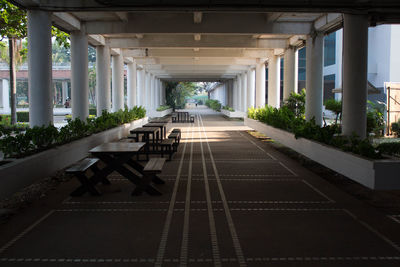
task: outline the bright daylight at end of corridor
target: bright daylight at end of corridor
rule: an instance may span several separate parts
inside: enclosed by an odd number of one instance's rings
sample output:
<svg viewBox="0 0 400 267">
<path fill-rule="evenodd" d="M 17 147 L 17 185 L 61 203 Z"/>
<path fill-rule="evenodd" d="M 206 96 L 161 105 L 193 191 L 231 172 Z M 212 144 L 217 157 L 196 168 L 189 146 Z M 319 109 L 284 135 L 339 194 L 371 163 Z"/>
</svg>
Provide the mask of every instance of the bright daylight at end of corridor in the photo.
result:
<svg viewBox="0 0 400 267">
<path fill-rule="evenodd" d="M 400 61 L 400 2 L 388 0 L 348 1 L 319 0 L 307 1 L 216 1 L 72 0 L 0 0 L 0 267 L 138 266 L 295 267 L 383 267 L 400 266 Z"/>
</svg>

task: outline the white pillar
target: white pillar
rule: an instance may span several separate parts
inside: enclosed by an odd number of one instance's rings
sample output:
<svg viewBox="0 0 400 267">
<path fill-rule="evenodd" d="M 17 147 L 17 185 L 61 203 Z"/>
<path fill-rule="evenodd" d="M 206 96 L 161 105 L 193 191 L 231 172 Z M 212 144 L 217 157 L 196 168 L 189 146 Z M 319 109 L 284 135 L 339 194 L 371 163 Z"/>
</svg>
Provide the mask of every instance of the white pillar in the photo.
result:
<svg viewBox="0 0 400 267">
<path fill-rule="evenodd" d="M 63 80 L 62 83 L 62 101 L 63 105 L 65 103 L 67 98 L 68 98 L 68 82 L 65 80 Z"/>
<path fill-rule="evenodd" d="M 141 68 L 139 69 L 138 67 L 137 72 L 137 88 L 138 96 L 137 94 L 138 105 L 143 106 L 145 106 L 144 95 L 144 88 L 145 80 L 144 73 L 145 71 Z"/>
<path fill-rule="evenodd" d="M 10 93 L 9 84 L 9 80 L 5 79 L 3 79 L 2 82 L 2 102 L 3 112 L 8 113 L 12 112 L 11 111 L 10 106 Z"/>
<path fill-rule="evenodd" d="M 241 111 L 246 112 L 247 112 L 247 106 L 246 108 L 247 100 L 247 72 L 243 72 L 241 75 L 242 86 L 241 91 Z"/>
<path fill-rule="evenodd" d="M 162 105 L 164 105 L 163 100 L 163 91 L 162 84 L 160 79 L 158 79 L 159 96 L 159 103 L 160 107 Z"/>
<path fill-rule="evenodd" d="M 240 76 L 237 76 L 234 82 L 234 94 L 233 98 L 234 102 L 234 109 L 237 111 L 241 110 L 240 109 L 239 95 L 241 82 L 240 80 Z"/>
<path fill-rule="evenodd" d="M 122 55 L 113 55 L 112 58 L 112 111 L 115 112 L 121 109 L 124 109 L 124 64 Z"/>
<path fill-rule="evenodd" d="M 103 110 L 107 111 L 111 111 L 111 99 L 110 76 L 110 48 L 107 46 L 96 46 L 96 69 L 97 73 L 96 78 L 96 92 L 97 112 L 97 116 L 101 116 Z"/>
<path fill-rule="evenodd" d="M 150 95 L 150 103 L 149 101 L 150 106 L 150 110 L 153 111 L 155 110 L 155 92 L 154 79 L 154 75 L 152 74 L 150 74 L 150 85 L 149 89 Z"/>
<path fill-rule="evenodd" d="M 148 115 L 150 113 L 151 105 L 151 77 L 149 72 L 146 72 L 145 75 L 145 89 L 144 94 L 145 92 L 146 106 L 146 110 L 148 111 Z"/>
<path fill-rule="evenodd" d="M 89 115 L 89 103 L 88 96 L 89 98 L 88 77 L 88 40 L 87 36 L 84 32 L 80 31 L 75 31 L 70 34 L 71 44 L 71 97 L 72 119 L 78 118 L 83 121 L 85 121 Z"/>
<path fill-rule="evenodd" d="M 280 57 L 278 56 L 273 55 L 269 58 L 268 67 L 268 105 L 277 108 L 281 107 L 280 106 Z"/>
<path fill-rule="evenodd" d="M 323 94 L 323 35 L 319 33 L 313 37 L 308 36 L 306 46 L 306 103 L 305 112 L 306 120 L 310 120 L 314 118 L 317 125 L 322 125 L 322 116 Z"/>
<path fill-rule="evenodd" d="M 136 66 L 136 62 L 132 62 L 132 63 L 127 64 L 127 103 L 128 109 L 132 109 L 133 107 L 137 105 L 137 79 L 136 72 L 137 74 Z"/>
<path fill-rule="evenodd" d="M 52 57 L 51 34 L 51 13 L 38 10 L 28 10 L 27 16 L 28 18 L 28 66 L 29 70 L 28 74 L 29 94 L 29 107 L 30 127 L 52 124 L 53 122 L 53 111 L 52 88 Z"/>
<path fill-rule="evenodd" d="M 343 40 L 343 104 L 342 127 L 342 133 L 345 135 L 351 135 L 353 132 L 362 138 L 366 138 L 366 112 L 367 90 L 367 69 L 368 47 L 368 20 L 367 16 L 361 15 L 355 15 L 345 14 L 344 17 Z"/>
<path fill-rule="evenodd" d="M 265 75 L 266 77 L 265 68 L 265 63 L 262 59 L 260 63 L 256 65 L 256 107 L 264 107 L 265 105 Z"/>
<path fill-rule="evenodd" d="M 297 94 L 298 88 L 298 62 L 297 57 L 298 59 L 298 54 L 296 48 L 294 47 L 290 47 L 285 51 L 284 58 L 284 72 L 283 93 L 283 101 L 287 100 L 292 92 L 296 92 Z"/>
<path fill-rule="evenodd" d="M 254 107 L 255 103 L 255 69 L 251 68 L 247 71 L 247 98 L 246 96 L 247 104 L 247 109 L 251 107 Z"/>
</svg>

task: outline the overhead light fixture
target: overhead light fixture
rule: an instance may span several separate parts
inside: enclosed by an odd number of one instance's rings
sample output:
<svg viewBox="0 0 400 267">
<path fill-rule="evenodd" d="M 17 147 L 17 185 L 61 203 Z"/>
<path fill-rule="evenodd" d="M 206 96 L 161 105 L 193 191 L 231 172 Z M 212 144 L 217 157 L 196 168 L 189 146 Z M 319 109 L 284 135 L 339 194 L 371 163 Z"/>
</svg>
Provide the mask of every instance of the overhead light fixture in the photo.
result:
<svg viewBox="0 0 400 267">
<path fill-rule="evenodd" d="M 198 48 L 193 48 L 194 53 L 195 52 L 199 52 L 200 49 Z"/>
</svg>

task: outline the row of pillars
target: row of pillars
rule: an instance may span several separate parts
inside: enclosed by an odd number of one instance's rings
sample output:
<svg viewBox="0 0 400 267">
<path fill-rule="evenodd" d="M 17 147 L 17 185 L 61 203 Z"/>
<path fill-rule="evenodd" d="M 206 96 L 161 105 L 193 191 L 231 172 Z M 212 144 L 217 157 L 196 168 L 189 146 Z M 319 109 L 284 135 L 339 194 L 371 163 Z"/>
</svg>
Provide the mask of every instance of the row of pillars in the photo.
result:
<svg viewBox="0 0 400 267">
<path fill-rule="evenodd" d="M 362 138 L 366 137 L 366 117 L 367 83 L 368 29 L 368 21 L 367 16 L 344 14 L 343 43 L 343 92 L 342 99 L 343 103 L 342 112 L 342 134 L 347 135 L 356 134 Z M 322 125 L 323 115 L 323 73 L 324 37 L 322 33 L 316 33 L 307 37 L 306 44 L 306 120 L 314 119 L 318 125 Z M 260 63 L 239 74 L 233 81 L 228 81 L 225 87 L 227 94 L 227 104 L 239 111 L 246 112 L 249 107 L 265 107 L 266 91 L 266 82 L 265 61 L 260 59 Z M 283 100 L 287 100 L 292 92 L 297 92 L 298 77 L 298 55 L 296 47 L 289 47 L 285 50 L 284 60 Z M 280 56 L 274 55 L 268 59 L 268 106 L 280 108 Z"/>
<path fill-rule="evenodd" d="M 35 10 L 29 10 L 28 15 L 28 60 L 29 72 L 28 76 L 29 92 L 30 127 L 53 124 L 52 77 L 51 21 L 51 13 Z M 104 110 L 114 112 L 124 108 L 125 103 L 124 88 L 124 60 L 122 55 L 111 55 L 109 46 L 96 46 L 96 54 L 96 92 L 97 114 L 101 114 Z M 86 119 L 89 115 L 88 50 L 88 37 L 83 30 L 71 32 L 71 96 L 72 118 Z M 127 63 L 127 107 L 131 108 L 137 105 L 142 105 L 151 113 L 160 105 L 164 104 L 165 92 L 162 82 L 149 72 L 142 68 L 138 68 L 135 61 Z M 112 91 L 110 87 L 112 78 Z M 112 66 L 110 71 L 110 62 Z"/>
</svg>

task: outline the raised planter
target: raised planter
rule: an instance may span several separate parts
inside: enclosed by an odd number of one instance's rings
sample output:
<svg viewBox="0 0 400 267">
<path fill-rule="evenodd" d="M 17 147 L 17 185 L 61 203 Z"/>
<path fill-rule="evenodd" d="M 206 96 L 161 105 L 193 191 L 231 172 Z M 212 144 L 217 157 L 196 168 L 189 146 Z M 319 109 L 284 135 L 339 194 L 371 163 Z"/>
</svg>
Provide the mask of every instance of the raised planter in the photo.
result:
<svg viewBox="0 0 400 267">
<path fill-rule="evenodd" d="M 6 164 L 0 166 L 0 199 L 8 197 L 17 191 L 31 184 L 40 179 L 53 175 L 58 171 L 74 163 L 87 156 L 90 149 L 105 142 L 110 142 L 124 137 L 128 135 L 130 130 L 134 128 L 140 127 L 148 122 L 148 118 L 146 117 L 96 134 L 77 140 L 67 144 L 32 155 L 24 158 L 18 159 Z"/>
<path fill-rule="evenodd" d="M 221 113 L 226 116 L 230 118 L 243 118 L 247 116 L 245 112 L 237 111 L 231 111 L 223 109 L 221 109 Z"/>
<path fill-rule="evenodd" d="M 163 117 L 167 115 L 171 114 L 173 109 L 171 108 L 161 111 L 154 111 L 151 113 L 151 117 Z"/>
<path fill-rule="evenodd" d="M 282 144 L 311 159 L 316 162 L 329 168 L 351 179 L 372 189 L 383 190 L 391 190 L 400 189 L 400 161 L 396 160 L 373 160 L 364 158 L 357 155 L 340 150 L 317 142 L 302 138 L 296 139 L 293 134 L 283 130 L 275 128 L 253 119 L 245 118 L 244 123 L 248 126 L 259 132 L 264 134 Z"/>
</svg>

